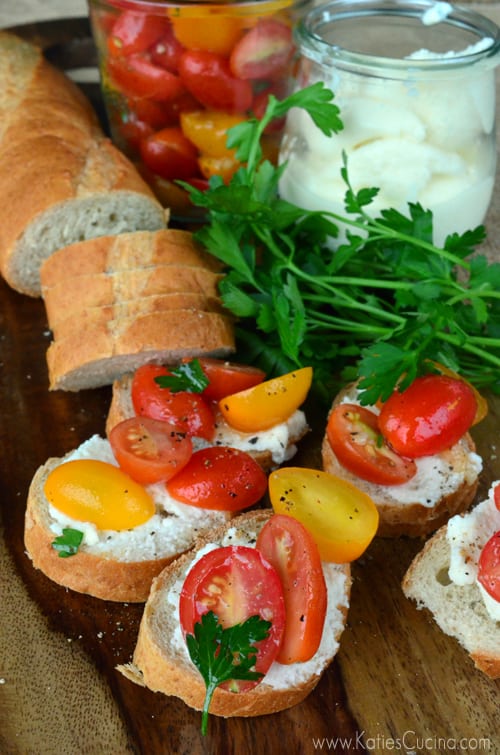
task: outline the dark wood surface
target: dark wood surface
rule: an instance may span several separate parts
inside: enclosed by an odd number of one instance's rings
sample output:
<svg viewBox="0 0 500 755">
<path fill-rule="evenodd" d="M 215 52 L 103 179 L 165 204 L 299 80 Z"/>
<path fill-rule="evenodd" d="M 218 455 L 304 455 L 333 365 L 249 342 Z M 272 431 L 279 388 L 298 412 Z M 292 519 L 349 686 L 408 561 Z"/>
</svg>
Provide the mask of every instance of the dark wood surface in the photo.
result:
<svg viewBox="0 0 500 755">
<path fill-rule="evenodd" d="M 143 607 L 108 603 L 64 590 L 33 569 L 23 549 L 23 526 L 26 495 L 33 473 L 48 457 L 62 455 L 96 432 L 102 434 L 110 397 L 109 388 L 72 394 L 48 391 L 45 351 L 50 340 L 43 303 L 17 294 L 0 281 L 0 446 L 1 450 L 0 627 L 0 754 L 7 755 L 97 755 L 195 753 L 254 755 L 269 753 L 388 753 L 500 752 L 500 681 L 491 681 L 478 671 L 455 641 L 443 635 L 427 614 L 418 611 L 403 597 L 399 581 L 422 542 L 402 539 L 395 541 L 377 539 L 354 568 L 351 607 L 339 654 L 308 699 L 288 712 L 252 719 L 211 719 L 207 737 L 200 736 L 200 715 L 179 701 L 137 687 L 114 670 L 117 664 L 130 660 Z M 20 32 L 41 43 L 65 69 L 73 58 L 66 48 L 89 51 L 85 21 L 24 27 Z M 500 399 L 491 400 L 489 417 L 473 432 L 485 464 L 479 496 L 483 496 L 492 481 L 500 477 Z M 317 415 L 312 434 L 301 447 L 298 463 L 317 465 L 324 421 Z M 95 88 L 86 90 L 94 98 Z"/>
</svg>

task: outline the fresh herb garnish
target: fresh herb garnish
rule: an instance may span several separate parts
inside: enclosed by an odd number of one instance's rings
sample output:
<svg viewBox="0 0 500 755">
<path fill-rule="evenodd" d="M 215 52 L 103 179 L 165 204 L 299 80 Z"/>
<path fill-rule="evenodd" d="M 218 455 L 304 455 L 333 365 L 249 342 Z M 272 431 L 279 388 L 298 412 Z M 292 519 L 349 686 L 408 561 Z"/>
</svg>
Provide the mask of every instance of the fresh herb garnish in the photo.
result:
<svg viewBox="0 0 500 755">
<path fill-rule="evenodd" d="M 272 624 L 255 614 L 243 622 L 224 629 L 213 611 L 207 611 L 194 626 L 194 634 L 185 636 L 190 657 L 205 681 L 206 691 L 202 715 L 202 735 L 207 733 L 209 708 L 215 689 L 224 682 L 231 680 L 257 681 L 264 675 L 254 670 L 257 651 L 255 643 L 266 639 Z"/>
<path fill-rule="evenodd" d="M 260 139 L 268 123 L 293 107 L 303 107 L 322 131 L 329 136 L 342 127 L 338 108 L 332 104 L 333 94 L 319 82 L 280 102 L 271 96 L 262 121 L 252 119 L 229 130 L 228 142 L 243 165 L 226 186 L 220 177 L 211 177 L 209 190 L 203 192 L 184 184 L 195 204 L 207 209 L 207 223 L 196 235 L 209 251 L 226 265 L 226 275 L 219 286 L 224 305 L 239 318 L 237 336 L 242 360 L 257 363 L 271 376 L 309 365 L 313 366 L 316 386 L 328 401 L 337 382 L 361 378 L 362 403 L 368 404 L 388 397 L 398 382 L 403 388 L 428 368 L 428 359 L 439 362 L 463 375 L 478 387 L 500 392 L 500 266 L 473 252 L 485 237 L 484 227 L 448 236 L 442 249 L 433 243 L 433 214 L 416 203 L 408 203 L 408 217 L 394 209 L 383 210 L 373 219 L 365 210 L 379 191 L 374 187 L 355 192 L 350 183 L 346 155 L 341 173 L 346 186 L 345 215 L 301 209 L 278 197 L 278 182 L 287 165 L 276 167 L 262 157 Z M 333 252 L 330 244 L 343 228 L 346 236 Z"/>
<path fill-rule="evenodd" d="M 194 393 L 200 393 L 208 386 L 209 381 L 201 366 L 199 359 L 195 359 L 182 363 L 169 371 L 170 375 L 159 376 L 154 378 L 155 382 L 162 388 L 169 388 L 172 392 L 187 391 Z"/>
<path fill-rule="evenodd" d="M 56 537 L 51 546 L 58 552 L 59 557 L 66 558 L 75 555 L 78 551 L 84 536 L 82 531 L 70 528 L 64 528 L 62 535 Z"/>
</svg>

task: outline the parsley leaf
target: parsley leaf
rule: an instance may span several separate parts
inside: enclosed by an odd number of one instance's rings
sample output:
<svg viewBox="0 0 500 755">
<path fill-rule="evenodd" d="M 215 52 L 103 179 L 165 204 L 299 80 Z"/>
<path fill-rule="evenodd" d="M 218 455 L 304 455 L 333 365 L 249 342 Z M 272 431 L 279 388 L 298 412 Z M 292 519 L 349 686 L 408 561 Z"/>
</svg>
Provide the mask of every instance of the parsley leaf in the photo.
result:
<svg viewBox="0 0 500 755">
<path fill-rule="evenodd" d="M 62 535 L 56 537 L 52 543 L 52 547 L 58 552 L 59 557 L 66 558 L 75 555 L 78 551 L 84 536 L 82 531 L 70 528 L 64 528 Z"/>
<path fill-rule="evenodd" d="M 206 692 L 202 715 L 202 734 L 206 734 L 207 730 L 209 708 L 215 689 L 223 683 L 232 680 L 258 681 L 263 675 L 254 669 L 257 651 L 255 643 L 267 638 L 271 626 L 270 622 L 264 620 L 258 615 L 252 616 L 243 622 L 224 629 L 213 611 L 207 611 L 194 626 L 194 634 L 186 635 L 186 643 L 191 660 L 201 673 L 206 686 Z"/>
<path fill-rule="evenodd" d="M 194 393 L 201 393 L 208 386 L 209 381 L 202 368 L 199 360 L 195 358 L 176 367 L 170 370 L 168 375 L 159 376 L 154 378 L 155 382 L 162 388 L 169 388 L 172 392 L 187 391 Z"/>
</svg>

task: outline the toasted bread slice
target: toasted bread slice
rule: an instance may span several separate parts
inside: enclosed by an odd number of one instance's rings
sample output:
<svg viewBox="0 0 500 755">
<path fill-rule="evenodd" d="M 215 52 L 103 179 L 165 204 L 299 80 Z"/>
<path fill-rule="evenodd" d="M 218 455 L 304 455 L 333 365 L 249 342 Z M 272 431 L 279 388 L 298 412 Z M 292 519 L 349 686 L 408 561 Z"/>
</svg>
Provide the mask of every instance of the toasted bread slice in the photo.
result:
<svg viewBox="0 0 500 755">
<path fill-rule="evenodd" d="M 378 536 L 389 537 L 405 536 L 417 537 L 424 536 L 436 530 L 453 515 L 467 510 L 473 501 L 477 491 L 478 477 L 482 467 L 482 461 L 476 453 L 472 437 L 468 433 L 451 448 L 437 455 L 416 460 L 418 472 L 413 479 L 402 485 L 379 485 L 363 480 L 345 468 L 336 457 L 325 433 L 322 445 L 323 470 L 341 477 L 354 484 L 372 498 L 379 512 Z M 356 388 L 354 383 L 339 393 L 332 404 L 332 409 L 343 401 L 356 402 Z"/>
<path fill-rule="evenodd" d="M 203 536 L 192 550 L 167 567 L 154 581 L 144 612 L 132 663 L 117 667 L 127 678 L 154 691 L 178 697 L 194 709 L 202 710 L 206 687 L 201 676 L 191 661 L 180 631 L 178 608 L 179 592 L 186 575 L 201 549 L 211 544 L 215 546 L 234 544 L 254 545 L 258 533 L 273 512 L 262 510 L 238 516 L 229 523 Z M 273 713 L 300 703 L 314 688 L 337 652 L 340 637 L 344 628 L 349 604 L 351 578 L 349 565 L 323 564 L 328 593 L 328 604 L 322 641 L 317 653 L 310 661 L 284 666 L 275 662 L 262 682 L 250 691 L 235 693 L 216 688 L 209 712 L 217 716 L 228 717 L 240 716 L 247 717 Z"/>
</svg>

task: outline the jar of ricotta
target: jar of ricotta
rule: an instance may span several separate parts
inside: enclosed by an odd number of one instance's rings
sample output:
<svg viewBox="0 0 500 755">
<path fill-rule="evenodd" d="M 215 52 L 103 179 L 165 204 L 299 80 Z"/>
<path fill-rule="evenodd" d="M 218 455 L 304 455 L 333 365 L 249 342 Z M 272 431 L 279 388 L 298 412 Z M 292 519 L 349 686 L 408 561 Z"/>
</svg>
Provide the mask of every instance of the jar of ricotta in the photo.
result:
<svg viewBox="0 0 500 755">
<path fill-rule="evenodd" d="M 365 209 L 374 216 L 383 208 L 395 208 L 407 214 L 408 204 L 417 202 L 434 213 L 434 242 L 441 245 L 448 234 L 472 229 L 483 222 L 493 193 L 496 163 L 495 116 L 495 70 L 500 58 L 500 31 L 496 24 L 478 13 L 443 2 L 371 0 L 338 0 L 313 8 L 298 25 L 295 33 L 301 55 L 296 84 L 301 88 L 321 80 L 333 92 L 344 128 L 329 138 L 318 129 L 304 110 L 294 108 L 288 116 L 279 160 L 288 162 L 280 183 L 280 195 L 305 209 L 337 212 L 345 216 L 344 197 L 347 188 L 340 175 L 345 151 L 349 178 L 354 189 L 376 187 L 380 190 L 374 202 Z"/>
</svg>

